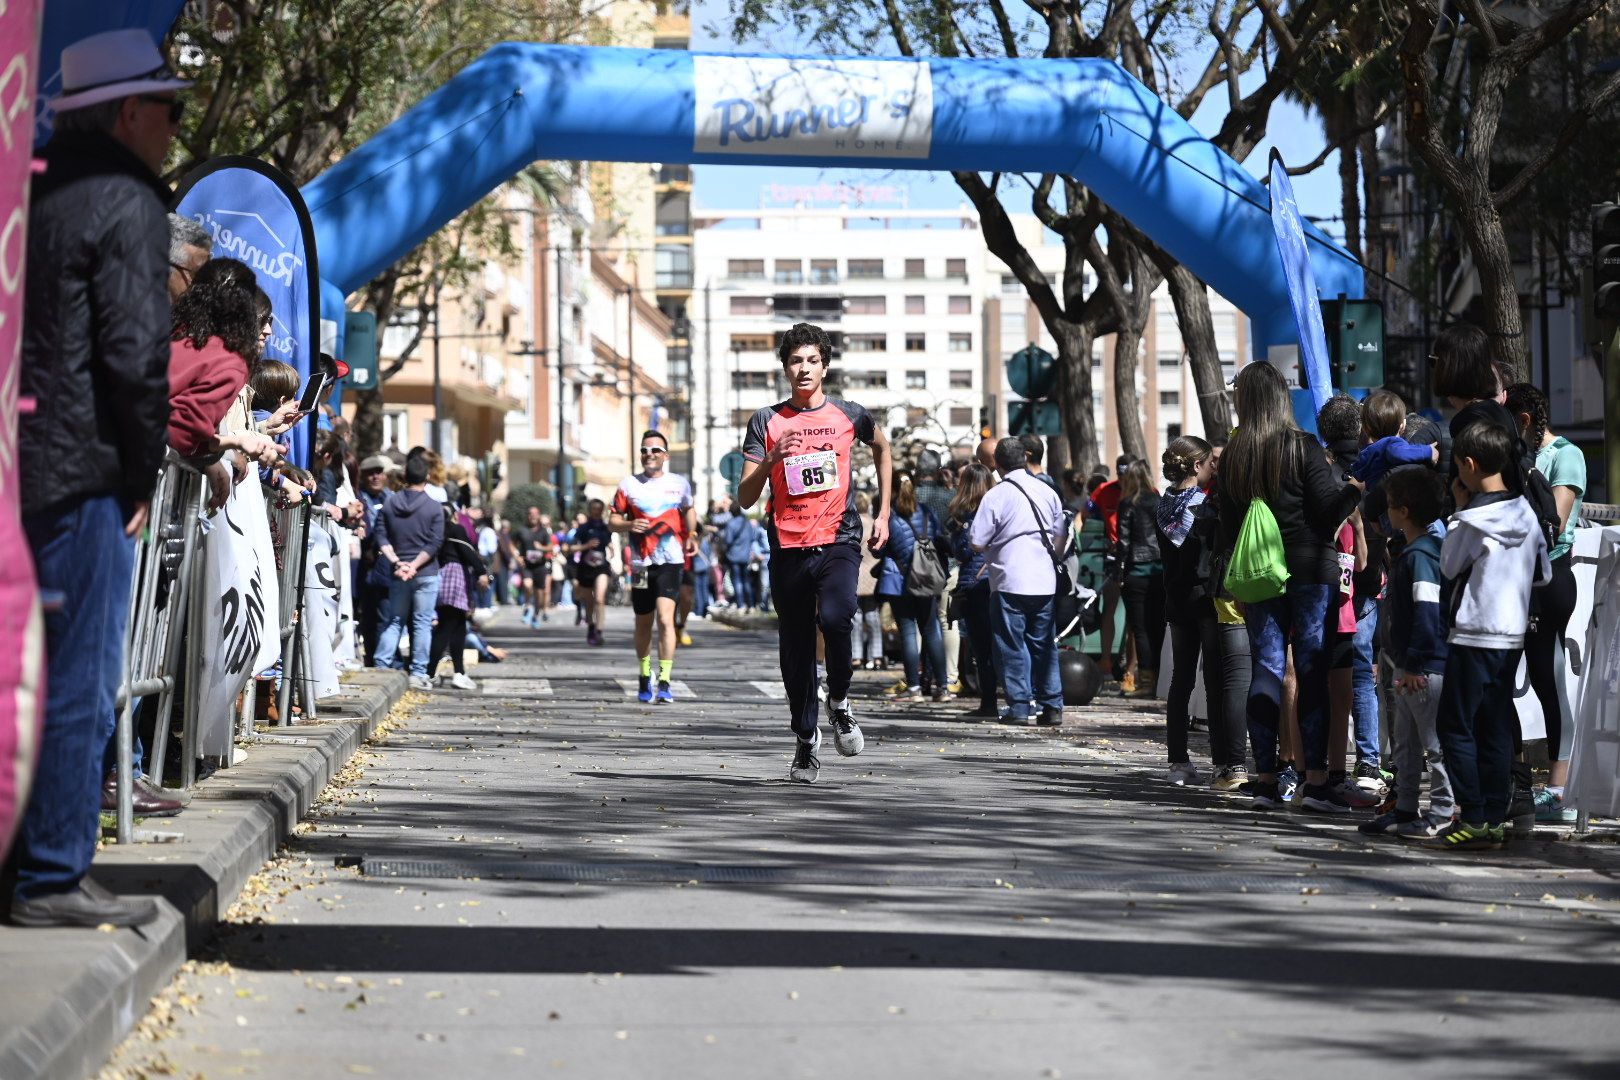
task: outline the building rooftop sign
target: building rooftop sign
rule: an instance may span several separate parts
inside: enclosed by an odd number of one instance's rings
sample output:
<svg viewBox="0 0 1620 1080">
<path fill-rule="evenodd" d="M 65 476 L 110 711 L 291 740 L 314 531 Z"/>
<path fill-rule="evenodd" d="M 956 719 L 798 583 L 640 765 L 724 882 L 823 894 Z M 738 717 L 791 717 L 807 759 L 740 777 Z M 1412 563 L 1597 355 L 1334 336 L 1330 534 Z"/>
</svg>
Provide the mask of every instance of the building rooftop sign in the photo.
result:
<svg viewBox="0 0 1620 1080">
<path fill-rule="evenodd" d="M 855 206 L 860 207 L 883 205 L 905 209 L 909 200 L 909 187 L 903 184 L 885 183 L 851 183 L 840 181 L 834 183 L 798 184 L 769 183 L 761 187 L 761 207 Z"/>
</svg>

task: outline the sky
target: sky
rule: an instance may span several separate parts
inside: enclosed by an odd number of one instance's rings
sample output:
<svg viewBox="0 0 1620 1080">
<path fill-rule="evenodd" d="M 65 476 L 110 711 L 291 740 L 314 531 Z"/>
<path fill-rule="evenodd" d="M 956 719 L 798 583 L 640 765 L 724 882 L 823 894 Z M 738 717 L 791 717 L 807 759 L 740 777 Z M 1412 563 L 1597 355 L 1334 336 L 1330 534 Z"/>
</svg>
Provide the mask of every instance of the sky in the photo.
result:
<svg viewBox="0 0 1620 1080">
<path fill-rule="evenodd" d="M 913 209 L 954 210 L 968 201 L 948 173 L 838 168 L 777 167 L 767 170 L 756 167 L 700 165 L 693 168 L 694 209 L 758 209 L 768 184 L 803 185 L 850 183 L 901 185 L 908 189 L 906 205 Z M 1290 165 L 1311 161 L 1321 151 L 1324 141 L 1319 121 L 1296 104 L 1280 100 L 1272 107 L 1267 138 L 1249 156 L 1243 166 L 1255 176 L 1264 176 L 1271 147 L 1276 146 Z M 789 34 L 780 34 L 767 41 L 735 45 L 724 31 L 730 9 L 727 0 L 694 0 L 692 7 L 692 50 L 714 52 L 802 52 L 802 45 Z M 1311 174 L 1294 178 L 1296 199 L 1303 215 L 1309 218 L 1335 217 L 1341 213 L 1336 152 Z M 1205 135 L 1215 132 L 1225 112 L 1225 95 L 1218 90 L 1210 93 L 1191 123 Z M 1008 198 L 1009 210 L 1029 213 L 1028 189 L 1013 185 L 1012 190 L 1026 192 L 1020 198 Z M 1323 231 L 1342 241 L 1342 223 L 1318 222 Z"/>
</svg>

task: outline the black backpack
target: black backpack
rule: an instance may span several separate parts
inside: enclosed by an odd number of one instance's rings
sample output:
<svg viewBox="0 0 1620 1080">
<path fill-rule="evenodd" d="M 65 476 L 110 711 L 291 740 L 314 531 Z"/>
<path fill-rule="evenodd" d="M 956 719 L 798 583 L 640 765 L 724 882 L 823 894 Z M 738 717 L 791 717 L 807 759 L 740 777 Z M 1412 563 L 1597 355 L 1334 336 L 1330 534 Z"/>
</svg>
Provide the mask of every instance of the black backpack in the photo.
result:
<svg viewBox="0 0 1620 1080">
<path fill-rule="evenodd" d="M 1535 453 L 1521 442 L 1520 468 L 1523 496 L 1529 503 L 1541 527 L 1549 552 L 1556 543 L 1562 529 L 1558 507 L 1550 482 L 1535 464 Z"/>
</svg>

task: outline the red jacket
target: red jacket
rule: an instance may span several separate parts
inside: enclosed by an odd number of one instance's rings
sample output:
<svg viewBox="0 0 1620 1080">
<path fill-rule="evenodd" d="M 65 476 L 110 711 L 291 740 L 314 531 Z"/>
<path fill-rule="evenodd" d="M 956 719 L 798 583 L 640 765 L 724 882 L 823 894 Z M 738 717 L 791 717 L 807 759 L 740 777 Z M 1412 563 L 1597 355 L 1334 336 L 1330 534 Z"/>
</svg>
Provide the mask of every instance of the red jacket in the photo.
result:
<svg viewBox="0 0 1620 1080">
<path fill-rule="evenodd" d="M 227 349 L 219 337 L 211 337 L 200 350 L 188 338 L 172 342 L 169 365 L 170 413 L 167 432 L 169 445 L 182 456 L 196 456 L 213 436 L 249 377 L 247 364 L 240 356 Z"/>
<path fill-rule="evenodd" d="M 1101 485 L 1092 492 L 1090 500 L 1096 511 L 1103 520 L 1106 538 L 1110 546 L 1118 542 L 1118 512 L 1121 492 L 1120 481 L 1115 479 Z"/>
</svg>

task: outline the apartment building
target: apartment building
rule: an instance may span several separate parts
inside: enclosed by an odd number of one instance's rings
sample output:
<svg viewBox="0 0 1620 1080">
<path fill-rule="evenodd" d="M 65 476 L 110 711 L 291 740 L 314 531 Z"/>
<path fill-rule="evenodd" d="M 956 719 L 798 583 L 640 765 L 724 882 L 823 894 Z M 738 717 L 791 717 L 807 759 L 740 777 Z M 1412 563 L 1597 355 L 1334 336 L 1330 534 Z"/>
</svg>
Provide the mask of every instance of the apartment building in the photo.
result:
<svg viewBox="0 0 1620 1080">
<path fill-rule="evenodd" d="M 830 331 L 836 352 L 829 392 L 863 403 L 894 439 L 918 438 L 938 447 L 968 446 L 976 438 L 985 385 L 984 305 L 988 266 L 976 218 L 972 213 L 798 206 L 778 209 L 694 211 L 693 266 L 697 289 L 691 308 L 696 376 L 693 389 L 694 480 L 703 499 L 725 490 L 714 469 L 723 454 L 741 447 L 748 418 L 758 409 L 787 396 L 774 346 L 779 333 L 798 321 L 814 322 Z"/>
<path fill-rule="evenodd" d="M 746 422 L 755 410 L 788 396 L 774 348 L 780 332 L 799 320 L 821 324 L 833 337 L 836 352 L 829 392 L 865 404 L 902 450 L 924 446 L 962 460 L 971 453 L 985 420 L 996 435 L 1006 431 L 1008 403 L 1017 399 L 1004 375 L 1008 357 L 1030 343 L 1057 351 L 1023 286 L 985 246 L 974 211 L 797 207 L 694 212 L 693 266 L 697 290 L 692 297 L 694 481 L 701 499 L 725 492 L 726 483 L 716 470 L 723 455 L 741 447 Z M 1150 459 L 1157 461 L 1168 441 L 1183 433 L 1200 434 L 1203 426 L 1173 307 L 1161 288 L 1142 345 L 1137 384 Z M 1111 463 L 1119 452 L 1113 388 L 1112 336 L 1094 346 L 1093 403 L 1104 459 Z M 1247 323 L 1230 303 L 1211 295 L 1217 338 L 1229 378 L 1247 349 Z M 1064 248 L 1030 215 L 1015 215 L 1014 226 L 1039 267 L 1055 282 L 1064 264 Z"/>
</svg>

